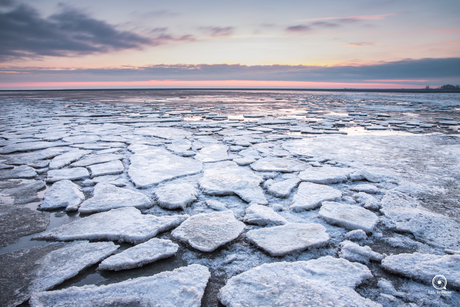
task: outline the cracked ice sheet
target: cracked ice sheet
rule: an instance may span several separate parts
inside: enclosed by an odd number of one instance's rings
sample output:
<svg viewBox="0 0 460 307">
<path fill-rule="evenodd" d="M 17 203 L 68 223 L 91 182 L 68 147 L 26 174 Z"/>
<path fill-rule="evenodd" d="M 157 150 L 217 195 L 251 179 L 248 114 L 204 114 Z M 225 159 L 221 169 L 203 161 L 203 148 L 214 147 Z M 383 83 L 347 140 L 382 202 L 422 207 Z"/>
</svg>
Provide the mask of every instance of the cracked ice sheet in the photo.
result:
<svg viewBox="0 0 460 307">
<path fill-rule="evenodd" d="M 127 249 L 120 253 L 112 256 L 102 261 L 98 267 L 99 270 L 110 270 L 117 271 L 141 267 L 149 263 L 175 255 L 179 247 L 179 245 L 168 240 L 153 238 L 148 241 Z"/>
<path fill-rule="evenodd" d="M 93 197 L 83 202 L 79 208 L 79 212 L 85 214 L 89 214 L 97 212 L 105 211 L 117 208 L 124 207 L 149 208 L 153 205 L 150 199 L 145 195 L 139 192 L 123 188 L 119 188 L 111 184 L 105 183 L 98 183 L 95 187 L 93 193 Z"/>
<path fill-rule="evenodd" d="M 192 175 L 201 172 L 203 163 L 192 158 L 186 158 L 180 157 L 171 153 L 165 149 L 149 146 L 144 146 L 131 156 L 128 173 L 135 186 L 141 188 L 147 188 L 157 184 L 163 181 L 168 180 L 187 175 Z"/>
<path fill-rule="evenodd" d="M 98 286 L 93 285 L 80 287 L 72 287 L 68 289 L 47 292 L 43 292 L 36 294 L 31 298 L 30 303 L 31 307 L 61 306 L 79 306 L 83 307 L 104 306 L 114 306 L 119 304 L 123 306 L 182 306 L 199 307 L 207 284 L 210 277 L 210 271 L 203 265 L 193 264 L 186 267 L 182 267 L 169 272 L 164 272 L 148 277 L 141 277 L 118 283 L 108 285 Z"/>
<path fill-rule="evenodd" d="M 248 203 L 255 203 L 265 205 L 268 203 L 259 184 L 263 181 L 263 179 L 246 168 L 240 167 L 234 162 L 227 162 L 215 163 L 205 170 L 202 178 L 200 179 L 199 184 L 204 193 L 211 195 L 223 196 L 224 195 L 231 195 L 235 194 Z"/>
<path fill-rule="evenodd" d="M 383 177 L 401 177 L 422 186 L 425 191 L 440 185 L 442 182 L 455 180 L 460 172 L 460 144 L 458 140 L 439 135 L 412 135 L 408 136 L 396 135 L 389 136 L 360 135 L 356 136 L 325 136 L 288 141 L 283 144 L 283 148 L 289 151 L 294 155 L 314 156 L 316 158 L 327 158 L 351 165 L 359 169 L 368 170 L 373 174 L 375 170 Z"/>
<path fill-rule="evenodd" d="M 411 254 L 405 254 L 391 255 L 382 260 L 382 266 L 385 270 L 411 278 L 426 284 L 430 284 L 434 276 L 439 275 L 443 275 L 447 280 L 447 287 L 452 287 L 456 289 L 460 289 L 460 255 L 438 255 L 428 254 L 415 253 Z"/>
<path fill-rule="evenodd" d="M 291 262 L 281 262 L 261 265 L 229 279 L 226 285 L 219 291 L 219 300 L 226 306 L 339 306 L 343 307 L 347 306 L 382 306 L 359 295 L 354 288 L 365 280 L 373 276 L 367 267 L 361 264 L 327 256 L 315 260 Z"/>
<path fill-rule="evenodd" d="M 432 212 L 423 207 L 413 198 L 397 191 L 388 191 L 381 201 L 382 207 L 381 211 L 387 219 L 381 218 L 391 228 L 401 232 L 409 232 L 413 234 L 416 240 L 435 246 L 460 250 L 460 224 L 448 216 Z"/>
<path fill-rule="evenodd" d="M 148 240 L 161 232 L 169 230 L 176 227 L 189 217 L 186 215 L 179 215 L 158 217 L 153 215 L 143 214 L 137 209 L 133 207 L 127 207 L 125 208 L 113 209 L 107 212 L 99 213 L 59 226 L 39 235 L 35 236 L 34 239 L 55 239 L 61 241 L 84 240 L 106 240 L 132 243 L 137 244 Z"/>
</svg>

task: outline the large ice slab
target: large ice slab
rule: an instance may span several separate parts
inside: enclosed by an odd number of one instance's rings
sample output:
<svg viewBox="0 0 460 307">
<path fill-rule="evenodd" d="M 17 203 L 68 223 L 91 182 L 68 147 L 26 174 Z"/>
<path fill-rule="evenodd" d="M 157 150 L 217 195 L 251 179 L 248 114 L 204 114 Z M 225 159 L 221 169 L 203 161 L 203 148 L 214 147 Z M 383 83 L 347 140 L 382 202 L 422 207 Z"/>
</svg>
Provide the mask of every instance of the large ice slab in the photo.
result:
<svg viewBox="0 0 460 307">
<path fill-rule="evenodd" d="M 53 158 L 49 164 L 49 168 L 52 169 L 58 169 L 68 165 L 75 161 L 79 160 L 81 158 L 87 154 L 91 152 L 92 151 L 75 149 L 68 152 L 62 154 Z"/>
<path fill-rule="evenodd" d="M 262 158 L 251 164 L 251 168 L 256 171 L 267 172 L 265 171 L 282 172 L 287 173 L 291 172 L 295 172 L 305 170 L 306 164 L 298 160 L 289 158 L 280 158 L 268 157 L 266 158 Z"/>
<path fill-rule="evenodd" d="M 149 263 L 155 262 L 155 261 L 173 256 L 177 252 L 179 245 L 168 240 L 153 238 L 148 241 L 127 249 L 120 253 L 109 257 L 100 263 L 98 267 L 99 270 L 110 270 L 117 271 L 141 267 Z"/>
<path fill-rule="evenodd" d="M 52 170 L 48 171 L 46 181 L 49 182 L 54 182 L 62 180 L 75 180 L 84 179 L 89 177 L 89 173 L 87 169 L 82 167 L 79 167 L 75 168 L 68 168 Z"/>
<path fill-rule="evenodd" d="M 227 152 L 228 151 L 228 147 L 227 145 L 219 144 L 209 144 L 199 150 L 195 157 L 195 159 L 199 160 L 203 162 L 216 162 L 228 160 L 230 159 Z"/>
<path fill-rule="evenodd" d="M 388 256 L 382 260 L 382 266 L 385 270 L 414 279 L 426 284 L 431 284 L 433 278 L 437 275 L 443 275 L 447 280 L 447 288 L 451 287 L 460 290 L 460 255 L 439 255 L 414 253 L 412 254 L 401 254 Z"/>
<path fill-rule="evenodd" d="M 333 202 L 323 202 L 321 208 L 319 212 L 319 217 L 323 219 L 327 222 L 331 224 L 339 226 L 350 230 L 361 229 L 369 233 L 372 232 L 379 220 L 378 216 L 372 212 L 359 206 L 339 203 Z"/>
<path fill-rule="evenodd" d="M 24 165 L 20 166 L 18 166 L 11 169 L 0 170 L 0 179 L 10 179 L 29 178 L 33 178 L 37 176 L 37 174 L 35 170 L 31 167 Z"/>
<path fill-rule="evenodd" d="M 108 285 L 96 286 L 92 285 L 80 287 L 72 287 L 68 289 L 38 293 L 32 296 L 30 303 L 31 307 L 62 306 L 78 306 L 83 307 L 106 306 L 180 306 L 199 307 L 208 281 L 210 277 L 210 271 L 203 265 L 193 264 L 186 267 L 182 267 L 169 272 L 163 272 L 153 276 L 137 278 L 118 283 Z"/>
<path fill-rule="evenodd" d="M 29 289 L 31 293 L 38 292 L 50 289 L 55 286 L 72 277 L 76 276 L 79 272 L 100 261 L 112 254 L 117 250 L 118 246 L 111 242 L 99 242 L 91 243 L 87 241 L 82 241 L 69 244 L 48 254 L 37 262 L 40 264 L 35 273 L 35 279 Z"/>
<path fill-rule="evenodd" d="M 274 211 L 270 208 L 262 205 L 253 204 L 247 208 L 244 218 L 243 222 L 250 224 L 255 224 L 260 226 L 273 225 L 282 225 L 287 223 L 286 219 Z"/>
<path fill-rule="evenodd" d="M 185 209 L 186 206 L 193 202 L 197 199 L 197 192 L 196 188 L 192 185 L 188 183 L 176 183 L 174 184 L 170 183 L 156 189 L 155 192 L 159 206 L 166 209 Z"/>
<path fill-rule="evenodd" d="M 107 212 L 98 213 L 52 229 L 42 234 L 35 236 L 34 239 L 53 239 L 61 241 L 84 240 L 106 240 L 132 243 L 137 244 L 148 240 L 161 232 L 169 230 L 179 225 L 188 218 L 188 215 L 179 215 L 158 217 L 153 215 L 144 215 L 137 209 L 132 207 L 113 209 Z"/>
<path fill-rule="evenodd" d="M 206 252 L 211 252 L 215 250 L 219 247 L 235 239 L 244 231 L 245 225 L 234 217 L 233 212 L 229 210 L 218 212 L 197 214 L 191 217 L 172 232 L 173 237 L 188 243 L 194 248 Z"/>
<path fill-rule="evenodd" d="M 192 133 L 185 130 L 181 129 L 166 127 L 147 127 L 143 128 L 138 128 L 134 130 L 134 134 L 138 134 L 146 136 L 153 136 L 164 139 L 181 139 L 192 136 Z"/>
<path fill-rule="evenodd" d="M 247 239 L 268 253 L 272 256 L 282 256 L 293 252 L 302 251 L 306 249 L 326 245 L 329 241 L 329 237 L 324 226 L 316 223 L 290 223 L 285 225 L 267 228 L 263 228 L 249 231 L 246 234 Z"/>
<path fill-rule="evenodd" d="M 331 201 L 340 199 L 342 195 L 340 191 L 334 188 L 325 185 L 307 182 L 301 182 L 298 189 L 297 193 L 295 194 L 290 208 L 295 211 L 308 210 L 315 209 L 320 206 L 323 201 Z"/>
<path fill-rule="evenodd" d="M 32 163 L 46 159 L 49 159 L 54 157 L 65 152 L 69 151 L 69 147 L 52 147 L 47 149 L 30 152 L 21 153 L 17 153 L 13 155 L 6 156 L 6 162 L 9 164 L 18 165 L 22 165 Z"/>
<path fill-rule="evenodd" d="M 387 223 L 389 227 L 400 232 L 407 232 L 412 233 L 417 240 L 439 247 L 455 249 L 460 249 L 460 224 L 448 216 L 432 212 L 423 207 L 413 198 L 403 193 L 396 191 L 388 191 L 382 199 L 381 203 L 382 207 L 381 211 L 389 221 L 382 220 Z"/>
<path fill-rule="evenodd" d="M 299 178 L 304 181 L 322 184 L 331 184 L 344 182 L 348 180 L 349 175 L 355 171 L 355 169 L 335 167 L 327 166 L 321 167 L 311 167 L 299 173 Z"/>
<path fill-rule="evenodd" d="M 264 187 L 265 187 L 268 193 L 276 197 L 283 198 L 287 198 L 291 194 L 292 190 L 296 188 L 298 185 L 300 181 L 298 178 L 292 178 L 288 179 L 276 182 L 272 180 L 268 180 L 264 183 Z"/>
<path fill-rule="evenodd" d="M 122 159 L 122 155 L 112 154 L 91 154 L 93 155 L 88 155 L 77 161 L 71 164 L 72 167 L 83 167 L 95 164 L 109 162 L 114 160 L 118 160 Z"/>
<path fill-rule="evenodd" d="M 69 180 L 63 180 L 57 182 L 53 184 L 51 188 L 45 192 L 44 199 L 39 207 L 42 210 L 52 210 L 60 208 L 66 208 L 66 211 L 70 211 L 77 210 L 79 205 L 84 201 L 85 197 L 79 186 L 73 183 Z"/>
<path fill-rule="evenodd" d="M 91 177 L 120 174 L 124 172 L 124 167 L 121 161 L 119 160 L 112 160 L 112 161 L 91 165 L 87 168 L 89 168 L 91 172 Z"/>
<path fill-rule="evenodd" d="M 149 208 L 153 205 L 150 199 L 145 195 L 139 192 L 117 187 L 111 184 L 103 183 L 98 183 L 95 187 L 93 193 L 94 196 L 83 202 L 79 209 L 80 213 L 88 214 L 98 212 L 105 211 L 117 208 L 126 207 Z"/>
<path fill-rule="evenodd" d="M 202 169 L 202 162 L 196 160 L 192 158 L 186 158 L 175 155 L 163 148 L 159 148 L 148 146 L 149 148 L 142 151 L 131 156 L 128 174 L 135 185 L 140 188 L 146 188 L 164 181 L 187 175 L 198 174 Z"/>
<path fill-rule="evenodd" d="M 247 169 L 239 166 L 233 162 L 220 162 L 222 163 L 217 163 L 205 170 L 203 176 L 198 183 L 205 194 L 219 196 L 236 194 L 248 203 L 267 204 L 267 201 L 260 186 L 263 179 Z"/>
<path fill-rule="evenodd" d="M 62 142 L 47 142 L 39 141 L 37 142 L 30 142 L 18 143 L 5 146 L 0 148 L 0 154 L 8 154 L 18 152 L 24 152 L 28 151 L 44 149 L 52 147 L 64 146 L 69 144 L 70 143 Z"/>
<path fill-rule="evenodd" d="M 339 259 L 327 256 L 315 260 L 291 262 L 280 262 L 261 265 L 229 279 L 227 283 L 220 291 L 218 296 L 220 301 L 226 306 L 305 306 L 352 306 L 356 307 L 365 306 L 382 306 L 359 295 L 353 288 L 365 280 L 373 276 L 367 267 L 358 263 L 352 263 L 344 259 Z"/>
<path fill-rule="evenodd" d="M 355 261 L 367 264 L 371 261 L 375 261 L 379 262 L 383 259 L 383 255 L 373 251 L 369 246 L 361 246 L 353 242 L 349 241 L 341 242 L 341 250 L 339 256 L 346 259 L 350 261 Z"/>
</svg>

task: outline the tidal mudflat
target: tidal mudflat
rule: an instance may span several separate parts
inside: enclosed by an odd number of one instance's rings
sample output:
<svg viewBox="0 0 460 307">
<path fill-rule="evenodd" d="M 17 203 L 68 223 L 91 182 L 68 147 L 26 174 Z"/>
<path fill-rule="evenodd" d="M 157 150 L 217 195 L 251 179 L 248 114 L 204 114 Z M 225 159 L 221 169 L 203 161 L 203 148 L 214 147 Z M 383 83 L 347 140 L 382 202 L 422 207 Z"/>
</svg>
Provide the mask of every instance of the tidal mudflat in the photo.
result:
<svg viewBox="0 0 460 307">
<path fill-rule="evenodd" d="M 432 94 L 272 91 L 127 90 L 123 91 L 76 91 L 0 92 L 0 277 L 2 306 L 387 306 L 456 306 L 460 305 L 460 94 Z"/>
</svg>

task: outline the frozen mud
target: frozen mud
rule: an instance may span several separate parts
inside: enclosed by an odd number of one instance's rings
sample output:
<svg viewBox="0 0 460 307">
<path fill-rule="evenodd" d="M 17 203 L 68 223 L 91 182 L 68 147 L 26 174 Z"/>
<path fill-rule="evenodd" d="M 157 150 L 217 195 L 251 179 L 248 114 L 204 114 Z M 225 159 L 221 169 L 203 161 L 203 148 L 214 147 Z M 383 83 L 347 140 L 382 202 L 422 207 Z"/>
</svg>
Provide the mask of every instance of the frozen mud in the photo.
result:
<svg viewBox="0 0 460 307">
<path fill-rule="evenodd" d="M 0 92 L 0 231 L 0 305 L 5 306 L 147 306 L 151 305 L 200 306 L 332 305 L 337 306 L 460 306 L 458 255 L 460 251 L 460 212 L 458 183 L 460 179 L 460 94 L 362 93 L 358 92 L 149 90 L 129 91 Z M 33 286 L 38 290 L 28 302 Z M 445 281 L 446 288 L 433 287 Z"/>
</svg>

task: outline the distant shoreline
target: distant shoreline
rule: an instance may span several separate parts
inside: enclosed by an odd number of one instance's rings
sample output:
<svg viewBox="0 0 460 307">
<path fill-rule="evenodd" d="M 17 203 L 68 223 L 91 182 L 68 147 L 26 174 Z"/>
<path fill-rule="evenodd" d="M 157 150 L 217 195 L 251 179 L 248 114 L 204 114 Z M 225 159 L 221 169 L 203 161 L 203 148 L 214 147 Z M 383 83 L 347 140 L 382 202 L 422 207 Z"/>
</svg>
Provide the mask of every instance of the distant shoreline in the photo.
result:
<svg viewBox="0 0 460 307">
<path fill-rule="evenodd" d="M 328 89 L 314 88 L 102 88 L 98 89 L 30 89 L 0 90 L 0 93 L 11 92 L 56 92 L 63 91 L 61 92 L 80 91 L 179 91 L 235 91 L 233 90 L 242 91 L 304 91 L 308 92 L 312 91 L 333 92 L 372 92 L 395 93 L 460 93 L 460 89 L 403 89 L 405 88 L 397 89 L 368 89 L 350 88 L 340 89 L 332 88 Z"/>
</svg>

